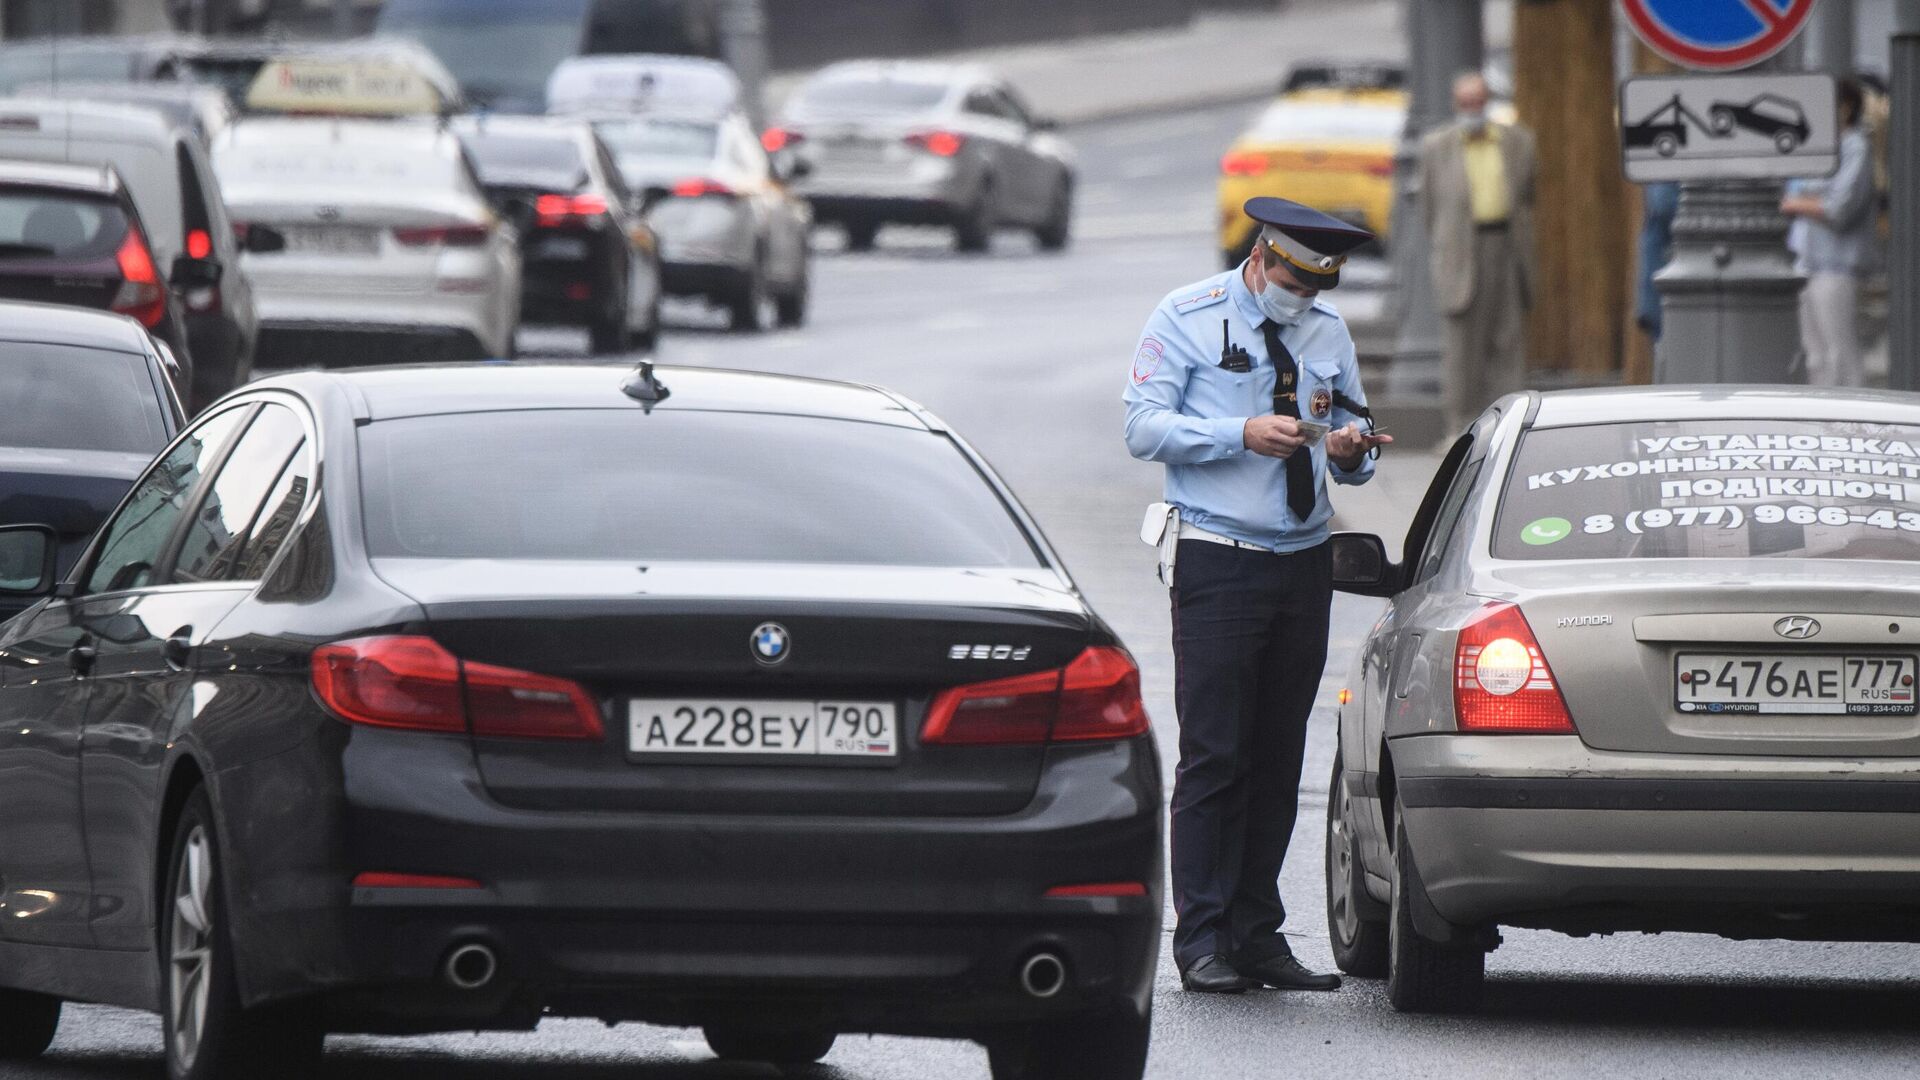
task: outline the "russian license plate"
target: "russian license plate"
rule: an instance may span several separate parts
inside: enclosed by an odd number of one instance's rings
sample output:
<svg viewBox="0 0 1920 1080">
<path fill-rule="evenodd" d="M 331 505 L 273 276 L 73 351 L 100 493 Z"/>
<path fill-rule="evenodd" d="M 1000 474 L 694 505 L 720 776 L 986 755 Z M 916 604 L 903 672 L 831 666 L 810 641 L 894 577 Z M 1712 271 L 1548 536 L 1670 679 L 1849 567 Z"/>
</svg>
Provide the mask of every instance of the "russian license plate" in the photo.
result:
<svg viewBox="0 0 1920 1080">
<path fill-rule="evenodd" d="M 316 227 L 290 227 L 282 230 L 288 251 L 305 254 L 366 256 L 378 254 L 379 249 L 378 230 L 371 228 L 340 226 L 320 226 Z"/>
<path fill-rule="evenodd" d="M 1681 712 L 1810 715 L 1916 715 L 1916 657 L 1909 655 L 1810 655 L 1686 653 L 1676 657 L 1675 700 Z"/>
<path fill-rule="evenodd" d="M 634 754 L 774 755 L 800 757 L 886 759 L 898 757 L 897 712 L 894 703 L 840 701 L 635 699 L 629 706 L 629 751 Z"/>
</svg>

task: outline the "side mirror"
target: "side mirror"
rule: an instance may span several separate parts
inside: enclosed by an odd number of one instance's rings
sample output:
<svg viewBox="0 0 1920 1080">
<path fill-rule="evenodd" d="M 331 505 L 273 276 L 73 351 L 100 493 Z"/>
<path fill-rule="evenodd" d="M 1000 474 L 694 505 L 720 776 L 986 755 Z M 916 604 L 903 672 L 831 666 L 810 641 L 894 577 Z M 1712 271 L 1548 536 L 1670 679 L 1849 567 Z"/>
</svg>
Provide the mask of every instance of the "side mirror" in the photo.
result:
<svg viewBox="0 0 1920 1080">
<path fill-rule="evenodd" d="M 184 254 L 177 257 L 172 264 L 169 276 L 169 284 L 176 289 L 188 290 L 216 287 L 222 278 L 223 267 L 219 260 L 211 258 L 194 258 Z"/>
<path fill-rule="evenodd" d="M 244 252 L 257 254 L 281 252 L 285 250 L 287 244 L 285 234 L 276 229 L 261 225 L 252 225 L 247 227 L 240 239 L 240 247 Z"/>
<path fill-rule="evenodd" d="M 1366 596 L 1390 597 L 1399 591 L 1400 568 L 1388 561 L 1384 543 L 1378 535 L 1342 532 L 1334 534 L 1330 540 L 1331 548 L 1333 585 L 1336 590 Z"/>
<path fill-rule="evenodd" d="M 814 170 L 812 161 L 803 155 L 789 151 L 778 154 L 773 158 L 772 165 L 775 178 L 782 184 L 792 183 L 811 175 Z"/>
<path fill-rule="evenodd" d="M 59 547 L 57 533 L 52 527 L 43 525 L 15 525 L 0 527 L 0 595 L 37 598 L 51 595 L 54 589 L 55 562 Z"/>
</svg>

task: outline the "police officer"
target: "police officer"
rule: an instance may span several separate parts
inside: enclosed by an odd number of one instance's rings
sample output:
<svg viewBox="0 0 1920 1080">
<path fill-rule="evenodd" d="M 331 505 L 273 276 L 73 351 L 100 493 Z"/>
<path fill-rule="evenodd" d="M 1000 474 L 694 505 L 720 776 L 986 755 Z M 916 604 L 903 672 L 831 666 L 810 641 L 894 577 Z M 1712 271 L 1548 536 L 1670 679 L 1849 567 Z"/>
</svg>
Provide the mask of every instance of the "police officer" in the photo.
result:
<svg viewBox="0 0 1920 1080">
<path fill-rule="evenodd" d="M 1325 476 L 1350 485 L 1370 480 L 1377 449 L 1392 437 L 1372 434 L 1349 328 L 1319 294 L 1336 286 L 1347 254 L 1372 234 L 1297 203 L 1265 197 L 1248 200 L 1244 210 L 1259 224 L 1252 255 L 1236 269 L 1174 291 L 1159 304 L 1142 331 L 1126 393 L 1125 442 L 1134 457 L 1166 464 L 1165 502 L 1150 509 L 1143 539 L 1161 544 L 1162 577 L 1171 587 L 1180 753 L 1172 804 L 1171 855 L 1176 912 L 1175 955 L 1188 991 L 1237 993 L 1262 985 L 1285 989 L 1336 990 L 1339 976 L 1313 973 L 1295 960 L 1281 931 L 1285 914 L 1277 883 L 1295 819 L 1307 723 L 1326 659 L 1332 586 Z"/>
</svg>

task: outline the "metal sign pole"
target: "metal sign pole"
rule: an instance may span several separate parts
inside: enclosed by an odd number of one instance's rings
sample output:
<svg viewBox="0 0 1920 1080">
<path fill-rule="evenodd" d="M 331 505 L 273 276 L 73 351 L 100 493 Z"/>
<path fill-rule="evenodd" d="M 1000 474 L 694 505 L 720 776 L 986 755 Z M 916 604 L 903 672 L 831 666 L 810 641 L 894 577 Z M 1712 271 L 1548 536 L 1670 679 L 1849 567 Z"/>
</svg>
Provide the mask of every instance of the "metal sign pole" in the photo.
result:
<svg viewBox="0 0 1920 1080">
<path fill-rule="evenodd" d="M 1920 103 L 1920 0 L 1897 0 L 1891 41 L 1892 99 L 1896 104 L 1890 119 L 1889 148 L 1891 227 L 1889 258 L 1890 347 L 1889 386 L 1906 391 L 1920 390 L 1920 365 L 1915 354 L 1920 348 L 1920 299 L 1914 295 L 1920 288 L 1920 108 L 1914 107 Z"/>
</svg>

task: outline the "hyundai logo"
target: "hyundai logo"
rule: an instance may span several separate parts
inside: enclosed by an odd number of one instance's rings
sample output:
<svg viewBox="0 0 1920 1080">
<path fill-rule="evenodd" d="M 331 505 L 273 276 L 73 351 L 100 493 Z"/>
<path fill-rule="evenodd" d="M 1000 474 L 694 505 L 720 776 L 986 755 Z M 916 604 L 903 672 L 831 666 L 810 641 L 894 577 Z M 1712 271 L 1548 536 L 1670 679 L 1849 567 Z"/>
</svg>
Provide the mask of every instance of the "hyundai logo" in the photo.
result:
<svg viewBox="0 0 1920 1080">
<path fill-rule="evenodd" d="M 342 210 L 339 206 L 321 205 L 316 208 L 315 213 L 321 220 L 331 222 L 339 219 L 342 215 Z"/>
<path fill-rule="evenodd" d="M 788 631 L 780 624 L 769 622 L 756 627 L 750 639 L 750 649 L 755 661 L 763 666 L 775 666 L 785 661 L 790 653 L 790 637 Z"/>
<path fill-rule="evenodd" d="M 1774 625 L 1775 632 L 1785 638 L 1797 640 L 1809 639 L 1819 634 L 1822 625 L 1812 617 L 1798 616 L 1780 618 Z"/>
</svg>

